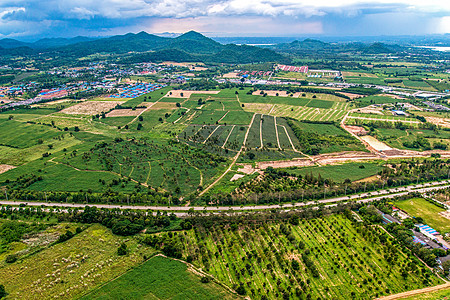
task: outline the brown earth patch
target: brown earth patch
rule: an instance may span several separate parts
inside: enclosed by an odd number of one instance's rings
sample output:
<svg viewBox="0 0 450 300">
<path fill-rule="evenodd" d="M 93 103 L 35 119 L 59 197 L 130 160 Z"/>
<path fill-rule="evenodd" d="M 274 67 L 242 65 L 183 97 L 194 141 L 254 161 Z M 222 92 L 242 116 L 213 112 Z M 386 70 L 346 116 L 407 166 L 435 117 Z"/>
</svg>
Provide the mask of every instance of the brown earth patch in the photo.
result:
<svg viewBox="0 0 450 300">
<path fill-rule="evenodd" d="M 137 116 L 145 110 L 145 108 L 137 108 L 135 109 L 116 109 L 106 114 L 106 117 L 114 117 L 131 116 Z"/>
<path fill-rule="evenodd" d="M 109 111 L 118 105 L 123 103 L 123 101 L 86 101 L 67 108 L 61 111 L 61 113 L 70 114 L 93 115 L 100 114 L 100 113 Z"/>
<path fill-rule="evenodd" d="M 12 169 L 16 168 L 15 166 L 3 164 L 0 164 L 0 174 L 4 173 Z"/>
<path fill-rule="evenodd" d="M 221 91 L 200 91 L 182 90 L 172 90 L 168 92 L 164 97 L 173 98 L 188 98 L 193 94 L 217 94 Z"/>
</svg>

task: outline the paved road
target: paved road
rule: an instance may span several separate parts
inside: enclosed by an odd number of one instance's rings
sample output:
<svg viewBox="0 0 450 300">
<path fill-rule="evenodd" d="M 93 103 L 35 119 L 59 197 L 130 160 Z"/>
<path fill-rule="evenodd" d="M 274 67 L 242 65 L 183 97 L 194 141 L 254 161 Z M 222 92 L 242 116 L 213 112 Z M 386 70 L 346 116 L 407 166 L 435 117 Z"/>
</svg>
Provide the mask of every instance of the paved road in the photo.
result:
<svg viewBox="0 0 450 300">
<path fill-rule="evenodd" d="M 309 205 L 325 204 L 327 206 L 335 206 L 337 202 L 341 202 L 353 200 L 359 203 L 364 203 L 382 199 L 383 198 L 393 198 L 398 196 L 405 195 L 413 191 L 422 193 L 450 187 L 449 180 L 427 183 L 383 190 L 375 192 L 361 194 L 341 197 L 324 199 L 315 201 L 303 202 L 293 204 L 287 203 L 279 205 L 264 205 L 240 206 L 152 206 L 105 204 L 91 204 L 99 208 L 147 210 L 173 212 L 178 216 L 186 216 L 190 210 L 201 212 L 228 212 L 233 211 L 237 212 L 242 211 L 277 209 L 281 207 L 287 210 L 297 209 Z M 90 204 L 64 203 L 45 202 L 9 201 L 1 200 L 0 205 L 12 205 L 27 204 L 31 206 L 39 206 L 43 205 L 49 207 L 74 208 L 81 209 Z"/>
</svg>

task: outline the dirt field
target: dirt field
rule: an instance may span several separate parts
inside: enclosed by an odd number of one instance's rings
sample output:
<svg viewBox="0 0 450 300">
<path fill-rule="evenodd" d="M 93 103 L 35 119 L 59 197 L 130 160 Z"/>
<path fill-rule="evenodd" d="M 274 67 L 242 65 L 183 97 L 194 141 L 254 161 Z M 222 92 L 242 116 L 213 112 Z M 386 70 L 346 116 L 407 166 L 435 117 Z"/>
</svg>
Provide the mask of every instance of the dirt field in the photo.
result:
<svg viewBox="0 0 450 300">
<path fill-rule="evenodd" d="M 236 72 L 230 72 L 225 74 L 221 77 L 226 78 L 238 78 L 238 76 Z"/>
<path fill-rule="evenodd" d="M 4 173 L 10 170 L 15 168 L 15 166 L 3 164 L 0 164 L 0 174 Z"/>
<path fill-rule="evenodd" d="M 357 110 L 356 112 L 360 113 L 375 114 L 379 115 L 383 115 L 383 112 L 382 114 L 381 110 L 373 108 L 368 107 L 366 108 L 362 108 Z"/>
<path fill-rule="evenodd" d="M 343 125 L 344 129 L 356 135 L 361 136 L 369 134 L 367 133 L 369 132 L 362 127 L 360 126 L 347 125 Z"/>
<path fill-rule="evenodd" d="M 274 90 L 276 91 L 264 91 L 265 94 L 266 92 L 268 96 L 277 96 L 277 92 L 279 97 L 289 97 L 290 95 L 291 94 L 286 94 L 286 91 L 278 91 Z M 299 92 L 295 92 L 297 93 L 294 93 L 292 98 L 297 98 L 303 93 Z M 262 91 L 258 90 L 251 93 L 254 95 L 261 95 L 260 92 Z"/>
<path fill-rule="evenodd" d="M 426 118 L 427 122 L 429 122 L 442 127 L 449 128 L 450 128 L 450 119 L 439 118 L 435 117 L 431 117 L 427 116 Z"/>
<path fill-rule="evenodd" d="M 247 164 L 238 164 L 239 169 L 237 170 L 240 172 L 242 172 L 246 174 L 251 174 L 255 172 L 256 171 L 251 165 Z"/>
<path fill-rule="evenodd" d="M 245 103 L 243 109 L 247 111 L 253 112 L 257 112 L 263 114 L 269 114 L 269 113 L 274 105 L 273 104 L 269 104 L 251 103 Z"/>
<path fill-rule="evenodd" d="M 106 114 L 106 117 L 113 117 L 132 116 L 137 116 L 145 110 L 144 108 L 138 108 L 134 110 L 130 109 L 116 109 Z"/>
<path fill-rule="evenodd" d="M 268 167 L 278 168 L 297 167 L 304 167 L 313 166 L 317 164 L 321 165 L 338 164 L 351 161 L 360 161 L 365 160 L 380 159 L 377 155 L 371 153 L 363 152 L 356 152 L 353 151 L 349 152 L 344 152 L 324 154 L 313 156 L 312 160 L 308 158 L 300 158 L 291 160 L 281 161 L 275 161 L 257 162 L 257 168 L 262 170 Z"/>
<path fill-rule="evenodd" d="M 93 115 L 100 114 L 100 113 L 108 111 L 114 108 L 116 105 L 124 103 L 123 101 L 86 101 L 67 108 L 61 111 L 61 113 L 70 114 Z"/>
<path fill-rule="evenodd" d="M 380 96 L 390 97 L 391 98 L 400 100 L 404 100 L 405 98 L 401 96 L 397 95 L 389 94 L 381 94 Z"/>
<path fill-rule="evenodd" d="M 363 95 L 350 93 L 343 92 L 339 92 L 339 93 L 347 96 L 351 98 L 349 99 L 353 99 L 352 100 L 356 98 L 364 97 Z"/>
<path fill-rule="evenodd" d="M 204 64 L 199 62 L 200 63 L 180 63 L 167 61 L 162 63 L 164 65 L 171 66 L 169 65 L 181 67 L 186 67 L 194 71 L 204 71 L 209 69 L 205 67 L 204 68 Z"/>
<path fill-rule="evenodd" d="M 244 177 L 246 175 L 240 174 L 236 174 L 229 180 L 231 181 L 235 181 L 239 179 Z"/>
<path fill-rule="evenodd" d="M 360 138 L 369 144 L 374 149 L 379 151 L 392 150 L 392 148 L 373 137 L 371 136 L 365 135 L 367 136 L 361 136 Z"/>
<path fill-rule="evenodd" d="M 188 98 L 193 94 L 217 94 L 221 91 L 197 91 L 179 90 L 172 90 L 168 92 L 164 97 L 175 98 Z M 183 96 L 181 96 L 181 93 L 183 93 Z"/>
</svg>

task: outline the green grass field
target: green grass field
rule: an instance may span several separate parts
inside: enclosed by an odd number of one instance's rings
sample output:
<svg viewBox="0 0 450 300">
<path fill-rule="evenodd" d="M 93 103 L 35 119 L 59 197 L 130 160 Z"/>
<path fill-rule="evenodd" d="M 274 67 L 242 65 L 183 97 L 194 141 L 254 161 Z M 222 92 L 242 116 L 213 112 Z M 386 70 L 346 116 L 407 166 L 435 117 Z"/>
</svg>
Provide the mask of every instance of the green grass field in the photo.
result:
<svg viewBox="0 0 450 300">
<path fill-rule="evenodd" d="M 438 213 L 445 211 L 445 210 L 421 198 L 415 198 L 411 199 L 405 200 L 395 202 L 395 205 L 399 208 L 405 211 L 410 215 L 414 217 L 422 217 L 429 226 L 442 233 L 442 234 L 450 232 L 450 223 L 449 219 L 443 217 Z"/>
<path fill-rule="evenodd" d="M 212 282 L 204 283 L 200 283 L 200 277 L 189 270 L 187 265 L 181 262 L 160 256 L 155 256 L 144 263 L 116 279 L 106 284 L 83 297 L 79 298 L 84 300 L 91 299 L 238 299 L 239 297 L 232 294 L 219 285 Z"/>
<path fill-rule="evenodd" d="M 126 242 L 130 253 L 125 256 L 117 256 L 118 245 L 127 239 L 113 235 L 110 230 L 100 225 L 92 225 L 87 229 L 65 242 L 57 244 L 11 264 L 0 263 L 0 281 L 5 287 L 11 298 L 22 299 L 47 299 L 56 297 L 66 299 L 78 298 L 89 290 L 113 279 L 141 263 L 143 254 L 149 256 L 155 251 L 147 247 L 139 247 L 136 240 L 130 239 Z"/>
<path fill-rule="evenodd" d="M 289 168 L 284 170 L 292 174 L 305 176 L 311 174 L 316 177 L 320 174 L 321 177 L 325 179 L 330 179 L 337 182 L 342 182 L 346 179 L 350 179 L 351 181 L 355 181 L 359 180 L 375 175 L 384 168 L 383 166 L 377 163 L 346 163 L 339 165 L 331 165 L 310 167 L 300 168 Z"/>
</svg>

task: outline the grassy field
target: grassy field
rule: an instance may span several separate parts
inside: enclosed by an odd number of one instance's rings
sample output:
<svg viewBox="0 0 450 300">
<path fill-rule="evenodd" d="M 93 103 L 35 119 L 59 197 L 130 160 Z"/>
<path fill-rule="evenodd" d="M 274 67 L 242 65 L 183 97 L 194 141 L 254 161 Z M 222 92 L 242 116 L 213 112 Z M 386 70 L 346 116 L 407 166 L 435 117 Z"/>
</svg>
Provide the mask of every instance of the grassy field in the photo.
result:
<svg viewBox="0 0 450 300">
<path fill-rule="evenodd" d="M 200 277 L 189 270 L 187 265 L 181 262 L 160 256 L 155 256 L 144 263 L 125 274 L 88 294 L 80 299 L 86 300 L 89 299 L 239 299 L 239 297 L 232 294 L 220 286 L 212 282 L 208 283 L 200 283 Z"/>
<path fill-rule="evenodd" d="M 193 258 L 193 264 L 209 272 L 219 280 L 231 286 L 243 286 L 248 296 L 258 298 L 265 296 L 269 299 L 278 299 L 286 296 L 304 299 L 348 299 L 355 295 L 362 299 L 373 299 L 380 296 L 438 284 L 439 280 L 431 275 L 429 284 L 424 284 L 424 278 L 420 271 L 409 271 L 406 279 L 402 279 L 401 272 L 410 259 L 396 248 L 392 252 L 388 251 L 386 243 L 380 243 L 379 237 L 390 239 L 381 229 L 374 227 L 365 227 L 360 223 L 354 223 L 339 214 L 318 219 L 302 220 L 298 226 L 272 224 L 241 226 L 238 230 L 227 227 L 213 227 L 208 230 L 189 231 L 183 238 L 184 254 Z M 394 260 L 390 263 L 385 259 L 389 256 L 395 256 Z"/>
<path fill-rule="evenodd" d="M 383 166 L 377 163 L 346 163 L 339 165 L 330 165 L 313 167 L 299 168 L 289 168 L 284 170 L 288 172 L 297 175 L 301 175 L 303 176 L 311 174 L 316 177 L 320 174 L 321 177 L 325 179 L 331 179 L 337 182 L 342 182 L 346 179 L 350 179 L 351 181 L 355 181 L 359 180 L 375 175 L 384 168 Z"/>
<path fill-rule="evenodd" d="M 138 243 L 133 239 L 127 239 L 129 254 L 124 256 L 117 256 L 117 248 L 126 238 L 115 236 L 106 228 L 100 225 L 92 225 L 87 229 L 65 242 L 57 244 L 17 262 L 12 264 L 0 263 L 0 280 L 11 298 L 23 299 L 76 298 L 84 294 L 88 290 L 96 287 L 107 281 L 111 280 L 144 261 L 142 255 L 150 256 L 154 251 L 147 247 L 138 247 Z"/>
<path fill-rule="evenodd" d="M 445 210 L 421 198 L 415 198 L 411 199 L 400 201 L 395 202 L 395 205 L 399 208 L 405 211 L 410 215 L 414 217 L 422 217 L 426 223 L 431 227 L 442 233 L 442 234 L 450 232 L 450 220 L 439 215 L 439 211 L 440 212 L 446 211 Z"/>
</svg>

